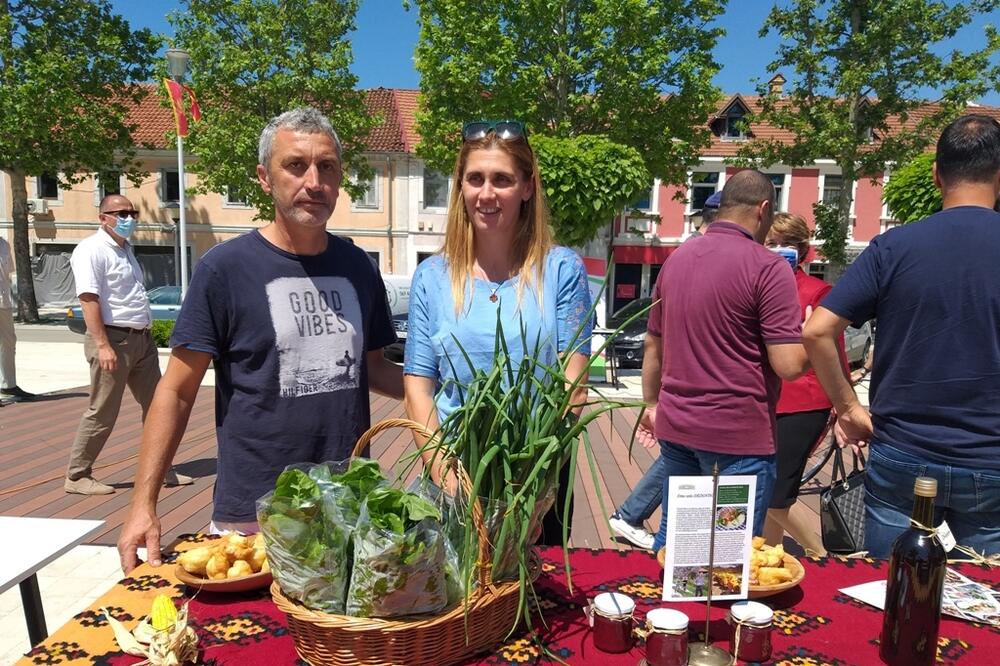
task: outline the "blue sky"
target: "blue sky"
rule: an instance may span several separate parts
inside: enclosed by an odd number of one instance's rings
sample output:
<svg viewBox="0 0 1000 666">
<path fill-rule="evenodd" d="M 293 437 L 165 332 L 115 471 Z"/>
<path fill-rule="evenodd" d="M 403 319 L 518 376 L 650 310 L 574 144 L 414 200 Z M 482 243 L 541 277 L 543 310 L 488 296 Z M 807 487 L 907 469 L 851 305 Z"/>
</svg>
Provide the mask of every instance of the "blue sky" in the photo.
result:
<svg viewBox="0 0 1000 666">
<path fill-rule="evenodd" d="M 419 78 L 413 66 L 412 56 L 418 37 L 415 10 L 404 11 L 401 0 L 362 0 L 357 18 L 357 31 L 352 34 L 355 62 L 352 70 L 358 77 L 360 87 L 378 87 L 419 88 Z M 753 78 L 769 79 L 767 65 L 773 58 L 778 40 L 773 34 L 762 40 L 756 35 L 772 3 L 761 0 L 732 0 L 719 24 L 728 31 L 716 47 L 716 59 L 723 65 L 714 82 L 726 93 L 754 93 Z M 171 35 L 173 30 L 166 19 L 166 13 L 181 6 L 179 1 L 139 2 L 132 0 L 112 0 L 112 5 L 134 25 Z M 949 47 L 959 47 L 965 50 L 984 45 L 983 27 L 987 23 L 1000 24 L 1000 10 L 963 30 Z M 1000 107 L 1000 93 L 994 92 L 977 101 Z M 926 97 L 933 98 L 933 91 L 923 91 Z"/>
</svg>

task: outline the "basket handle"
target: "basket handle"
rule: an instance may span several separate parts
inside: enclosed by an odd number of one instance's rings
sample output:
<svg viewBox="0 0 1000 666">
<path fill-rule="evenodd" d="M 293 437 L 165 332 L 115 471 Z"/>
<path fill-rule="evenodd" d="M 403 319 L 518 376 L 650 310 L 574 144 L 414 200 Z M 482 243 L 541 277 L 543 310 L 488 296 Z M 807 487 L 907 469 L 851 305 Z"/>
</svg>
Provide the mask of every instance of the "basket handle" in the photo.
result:
<svg viewBox="0 0 1000 666">
<path fill-rule="evenodd" d="M 450 456 L 440 463 L 443 471 L 450 467 L 455 471 L 463 490 L 472 500 L 472 521 L 477 533 L 478 549 L 479 556 L 476 564 L 479 577 L 481 593 L 492 586 L 492 561 L 483 512 L 478 498 L 473 495 L 471 479 L 457 458 Z M 405 428 L 416 432 L 429 439 L 434 435 L 423 425 L 413 420 L 400 418 L 392 418 L 383 420 L 373 425 L 360 436 L 351 455 L 357 458 L 376 435 L 393 428 Z"/>
</svg>

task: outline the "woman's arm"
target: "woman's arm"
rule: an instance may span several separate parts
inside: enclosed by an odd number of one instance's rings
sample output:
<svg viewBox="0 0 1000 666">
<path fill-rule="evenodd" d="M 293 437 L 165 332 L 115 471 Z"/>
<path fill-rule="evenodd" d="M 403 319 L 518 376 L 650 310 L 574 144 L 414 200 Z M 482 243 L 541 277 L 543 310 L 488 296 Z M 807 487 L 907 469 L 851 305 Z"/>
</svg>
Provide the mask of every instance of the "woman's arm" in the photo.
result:
<svg viewBox="0 0 1000 666">
<path fill-rule="evenodd" d="M 589 369 L 589 357 L 581 353 L 572 353 L 566 368 L 566 376 L 568 383 L 568 387 L 579 378 L 580 382 L 572 394 L 570 405 L 570 412 L 579 417 L 587 401 L 588 391 L 587 385 Z"/>
</svg>

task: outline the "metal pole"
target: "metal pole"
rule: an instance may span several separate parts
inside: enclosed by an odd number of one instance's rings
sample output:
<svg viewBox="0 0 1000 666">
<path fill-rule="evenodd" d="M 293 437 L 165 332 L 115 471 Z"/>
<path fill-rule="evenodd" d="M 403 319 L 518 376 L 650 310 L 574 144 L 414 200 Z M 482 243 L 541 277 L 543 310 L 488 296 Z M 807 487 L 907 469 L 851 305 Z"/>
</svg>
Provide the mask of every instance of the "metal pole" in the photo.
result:
<svg viewBox="0 0 1000 666">
<path fill-rule="evenodd" d="M 177 139 L 178 169 L 179 197 L 179 217 L 177 230 L 180 260 L 180 285 L 182 302 L 187 290 L 188 276 L 186 241 L 186 207 L 185 176 L 183 154 L 183 140 L 179 133 Z"/>
</svg>

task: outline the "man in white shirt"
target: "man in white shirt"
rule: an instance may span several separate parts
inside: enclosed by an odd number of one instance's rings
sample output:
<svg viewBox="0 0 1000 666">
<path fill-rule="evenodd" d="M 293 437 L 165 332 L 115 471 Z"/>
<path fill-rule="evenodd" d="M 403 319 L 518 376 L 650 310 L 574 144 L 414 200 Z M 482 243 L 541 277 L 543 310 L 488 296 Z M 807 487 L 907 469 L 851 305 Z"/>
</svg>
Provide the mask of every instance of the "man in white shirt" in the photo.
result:
<svg viewBox="0 0 1000 666">
<path fill-rule="evenodd" d="M 128 241 L 135 228 L 138 215 L 132 203 L 122 195 L 109 195 L 102 200 L 99 209 L 100 230 L 82 241 L 72 253 L 71 264 L 86 326 L 84 347 L 91 377 L 90 403 L 81 420 L 72 449 L 64 486 L 65 492 L 87 495 L 111 494 L 114 488 L 93 478 L 93 465 L 115 425 L 126 385 L 142 408 L 144 421 L 160 376 L 157 349 L 150 333 L 151 314 L 143 280 L 142 270 Z M 169 471 L 164 479 L 168 485 L 189 484 L 193 479 Z"/>
<path fill-rule="evenodd" d="M 15 370 L 15 351 L 16 339 L 13 318 L 13 302 L 10 275 L 15 271 L 9 243 L 0 237 L 0 407 L 9 402 L 32 401 L 38 397 L 23 390 L 17 385 Z"/>
</svg>

